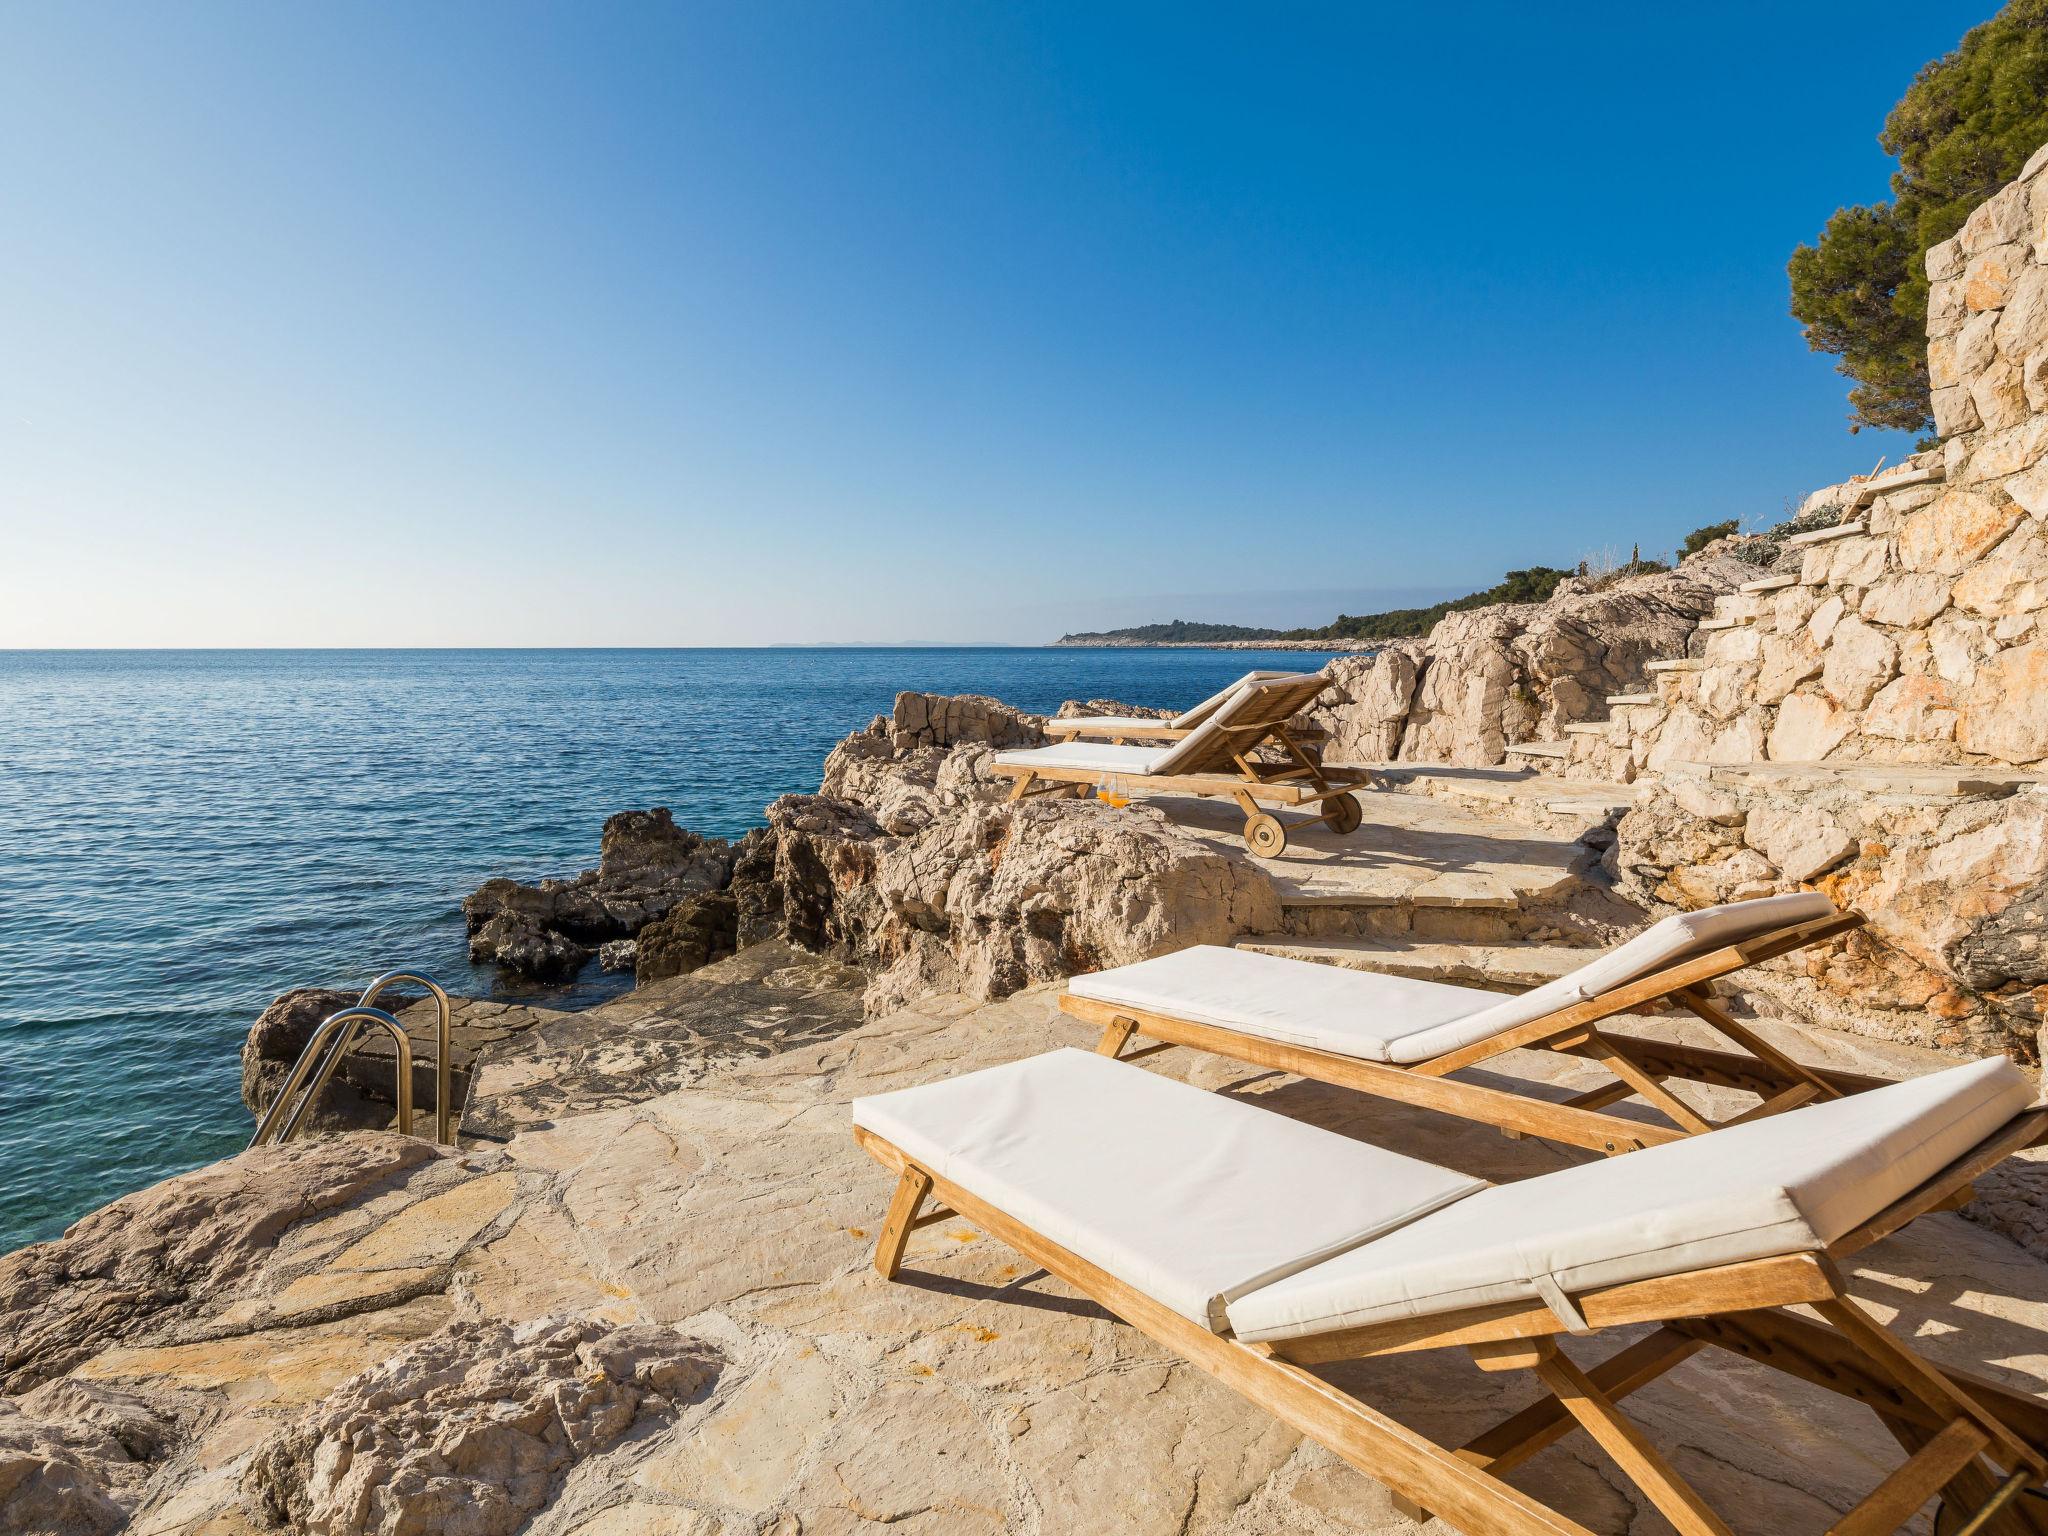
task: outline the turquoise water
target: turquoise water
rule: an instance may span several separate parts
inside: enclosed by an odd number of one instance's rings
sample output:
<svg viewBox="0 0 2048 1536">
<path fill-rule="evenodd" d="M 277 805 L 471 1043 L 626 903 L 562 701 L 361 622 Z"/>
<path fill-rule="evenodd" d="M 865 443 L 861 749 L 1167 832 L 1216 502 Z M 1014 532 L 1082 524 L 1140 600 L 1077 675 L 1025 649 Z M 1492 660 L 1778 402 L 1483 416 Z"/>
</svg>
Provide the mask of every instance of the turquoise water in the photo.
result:
<svg viewBox="0 0 2048 1536">
<path fill-rule="evenodd" d="M 829 746 L 888 707 L 897 689 L 986 693 L 1033 711 L 1096 695 L 1181 708 L 1254 666 L 1315 667 L 1319 656 L 1217 651 L 928 649 L 650 651 L 0 652 L 0 1251 L 55 1234 L 83 1212 L 164 1175 L 239 1149 L 251 1129 L 239 1099 L 239 1047 L 249 1024 L 275 994 L 297 984 L 356 984 L 396 964 L 421 967 L 454 991 L 585 1006 L 626 983 L 591 969 L 566 989 L 508 989 L 466 961 L 459 903 L 485 877 L 564 874 L 595 863 L 600 822 L 616 809 L 668 804 L 681 824 L 718 836 L 743 833 L 778 794 L 815 789 Z"/>
</svg>

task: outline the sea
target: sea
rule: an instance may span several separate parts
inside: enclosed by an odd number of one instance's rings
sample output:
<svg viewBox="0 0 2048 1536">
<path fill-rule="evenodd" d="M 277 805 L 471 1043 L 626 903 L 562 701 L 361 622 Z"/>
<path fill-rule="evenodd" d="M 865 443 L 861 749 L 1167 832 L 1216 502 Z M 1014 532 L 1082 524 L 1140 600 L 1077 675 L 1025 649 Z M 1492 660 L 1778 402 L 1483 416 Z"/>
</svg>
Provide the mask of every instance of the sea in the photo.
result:
<svg viewBox="0 0 2048 1536">
<path fill-rule="evenodd" d="M 986 694 L 1038 713 L 1094 696 L 1181 709 L 1254 667 L 1312 670 L 1327 658 L 1299 652 L 1045 648 L 773 648 L 657 650 L 0 651 L 0 1253 L 50 1236 L 110 1199 L 243 1147 L 252 1128 L 239 1097 L 239 1049 L 250 1023 L 279 992 L 302 985 L 355 986 L 395 966 L 424 971 L 454 993 L 586 1008 L 631 984 L 594 966 L 563 987 L 516 986 L 467 961 L 460 900 L 486 878 L 563 876 L 595 864 L 602 821 L 617 810 L 667 805 L 680 825 L 730 838 L 762 823 L 765 804 L 786 792 L 815 791 L 830 746 L 889 707 L 897 690 Z"/>
</svg>

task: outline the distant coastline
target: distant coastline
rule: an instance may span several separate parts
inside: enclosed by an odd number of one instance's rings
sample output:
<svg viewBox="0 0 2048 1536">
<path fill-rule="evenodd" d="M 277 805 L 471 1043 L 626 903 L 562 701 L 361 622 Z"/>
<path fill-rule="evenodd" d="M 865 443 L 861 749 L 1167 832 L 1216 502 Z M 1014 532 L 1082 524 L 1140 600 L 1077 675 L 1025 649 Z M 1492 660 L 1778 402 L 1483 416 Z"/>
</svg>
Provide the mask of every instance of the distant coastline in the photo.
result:
<svg viewBox="0 0 2048 1536">
<path fill-rule="evenodd" d="M 1381 649 L 1388 643 L 1385 639 L 1335 638 L 1308 640 L 1271 639 L 1215 641 L 1173 641 L 1124 638 L 1107 635 L 1068 635 L 1050 643 L 1050 648 L 1101 649 L 1173 649 L 1235 651 L 1358 652 Z"/>
</svg>

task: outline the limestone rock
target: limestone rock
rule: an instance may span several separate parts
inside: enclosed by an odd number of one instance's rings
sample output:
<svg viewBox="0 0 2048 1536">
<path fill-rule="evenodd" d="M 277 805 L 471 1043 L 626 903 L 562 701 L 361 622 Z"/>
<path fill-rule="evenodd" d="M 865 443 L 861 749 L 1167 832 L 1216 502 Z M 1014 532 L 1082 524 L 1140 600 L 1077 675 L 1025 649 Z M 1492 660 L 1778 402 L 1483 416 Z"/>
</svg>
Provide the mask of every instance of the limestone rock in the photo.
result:
<svg viewBox="0 0 2048 1536">
<path fill-rule="evenodd" d="M 945 748 L 972 741 L 996 747 L 1025 747 L 1044 743 L 1042 718 L 1015 709 L 992 698 L 973 695 L 947 696 L 908 691 L 897 694 L 890 722 L 891 743 L 900 751 L 923 747 Z"/>
<path fill-rule="evenodd" d="M 641 930 L 637 940 L 633 965 L 636 983 L 641 984 L 691 972 L 734 953 L 737 946 L 738 914 L 736 898 L 729 889 L 704 894 L 684 902 Z"/>
<path fill-rule="evenodd" d="M 1417 642 L 1396 643 L 1362 656 L 1337 657 L 1324 668 L 1332 683 L 1309 713 L 1311 720 L 1325 732 L 1324 756 L 1335 764 L 1360 765 L 1389 761 L 1397 754 L 1422 671 L 1416 656 L 1423 647 Z"/>
<path fill-rule="evenodd" d="M 599 866 L 566 880 L 544 880 L 532 887 L 502 877 L 488 881 L 462 903 L 473 962 L 493 962 L 515 974 L 551 982 L 569 979 L 588 962 L 603 943 L 632 936 L 680 902 L 724 887 L 730 879 L 735 856 L 732 845 L 677 826 L 666 807 L 623 812 L 608 818 L 602 829 Z"/>
<path fill-rule="evenodd" d="M 110 1342 L 135 1339 L 168 1317 L 182 1315 L 227 1291 L 259 1262 L 287 1228 L 338 1207 L 436 1157 L 436 1149 L 420 1139 L 366 1132 L 335 1139 L 258 1148 L 142 1190 L 86 1216 L 59 1238 L 0 1258 L 0 1392 L 17 1396 L 60 1374 Z"/>
<path fill-rule="evenodd" d="M 2048 757 L 2048 646 L 2037 642 L 2000 652 L 1976 669 L 1974 681 L 1967 694 L 1957 734 L 1958 744 L 1966 750 L 2013 763 L 2034 763 Z"/>
<path fill-rule="evenodd" d="M 1334 686 L 1310 713 L 1327 735 L 1326 754 L 1333 763 L 1360 764 L 1397 760 L 1491 766 L 1503 762 L 1509 744 L 1555 737 L 1565 724 L 1605 718 L 1607 695 L 1642 688 L 1648 661 L 1683 654 L 1700 620 L 1713 611 L 1716 600 L 1755 575 L 1755 569 L 1722 550 L 1701 555 L 1670 571 L 1637 575 L 1606 583 L 1570 578 L 1543 604 L 1506 604 L 1449 613 L 1424 641 L 1400 639 L 1365 657 L 1339 659 L 1329 667 Z"/>
<path fill-rule="evenodd" d="M 281 994 L 254 1023 L 242 1047 L 242 1100 L 254 1116 L 267 1109 L 320 1024 L 333 1013 L 356 1004 L 360 993 L 325 988 L 300 988 Z M 395 1097 L 388 1064 L 382 1067 L 383 1083 L 378 1098 L 368 1096 L 377 1089 L 356 1085 L 355 1076 L 368 1061 L 352 1051 L 313 1107 L 305 1124 L 308 1133 L 382 1128 L 390 1124 Z M 433 1087 L 430 1077 L 427 1085 L 430 1104 Z"/>
<path fill-rule="evenodd" d="M 1908 571 L 1958 575 L 2010 533 L 2022 514 L 2012 500 L 1960 488 L 1947 490 L 1938 500 L 1904 520 L 1898 539 L 1899 559 Z"/>
<path fill-rule="evenodd" d="M 717 1355 L 663 1328 L 547 1318 L 515 1326 L 491 1320 L 463 1320 L 343 1383 L 310 1413 L 264 1440 L 250 1462 L 243 1484 L 276 1523 L 313 1536 L 402 1536 L 431 1530 L 453 1536 L 510 1536 L 547 1504 L 572 1465 L 611 1446 L 645 1417 L 671 1417 L 677 1404 L 697 1394 L 717 1372 Z"/>
<path fill-rule="evenodd" d="M 1773 761 L 1815 761 L 1825 758 L 1851 734 L 1855 727 L 1855 719 L 1851 711 L 1838 706 L 1819 693 L 1796 692 L 1783 701 L 1768 737 L 1767 755 Z"/>
<path fill-rule="evenodd" d="M 144 1398 L 100 1384 L 59 1379 L 45 1384 L 17 1400 L 0 1398 L 0 1531 L 37 1533 L 41 1536 L 100 1536 L 126 1528 L 132 1508 L 148 1480 L 173 1449 L 179 1425 Z"/>
<path fill-rule="evenodd" d="M 1898 628 L 1921 628 L 1938 616 L 1950 601 L 1951 582 L 1937 572 L 1921 572 L 1896 576 L 1872 588 L 1864 597 L 1860 609 L 1863 618 L 1873 623 Z"/>
<path fill-rule="evenodd" d="M 1749 811 L 1745 824 L 1745 840 L 1762 853 L 1789 882 L 1808 882 L 1843 861 L 1857 849 L 1857 841 L 1824 813 L 1810 808 L 1793 808 L 1766 801 Z"/>
<path fill-rule="evenodd" d="M 1851 710 L 1862 709 L 1897 671 L 1898 655 L 1896 644 L 1881 630 L 1853 617 L 1842 620 L 1831 636 L 1822 672 L 1822 686 L 1836 702 Z"/>
</svg>

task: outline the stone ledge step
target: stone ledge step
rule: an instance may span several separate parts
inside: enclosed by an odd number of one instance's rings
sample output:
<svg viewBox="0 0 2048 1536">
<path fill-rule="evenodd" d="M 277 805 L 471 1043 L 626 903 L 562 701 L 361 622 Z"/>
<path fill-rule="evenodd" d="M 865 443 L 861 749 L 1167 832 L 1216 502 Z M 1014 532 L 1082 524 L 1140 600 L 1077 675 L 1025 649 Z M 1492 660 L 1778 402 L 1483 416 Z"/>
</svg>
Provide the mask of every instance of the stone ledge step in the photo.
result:
<svg viewBox="0 0 2048 1536">
<path fill-rule="evenodd" d="M 1528 941 L 1510 941 L 1491 944 L 1459 944 L 1406 941 L 1392 935 L 1384 939 L 1310 939 L 1281 935 L 1254 935 L 1237 941 L 1234 947 L 1290 958 L 1413 979 L 1513 991 L 1541 985 L 1580 967 L 1597 956 L 1599 950 Z"/>
<path fill-rule="evenodd" d="M 1650 662 L 1645 665 L 1645 672 L 1661 674 L 1696 672 L 1702 670 L 1705 664 L 1702 660 L 1690 658 L 1672 658 Z"/>
<path fill-rule="evenodd" d="M 1535 741 L 1510 745 L 1505 748 L 1507 755 L 1550 759 L 1563 759 L 1569 755 L 1569 747 L 1563 742 Z"/>
<path fill-rule="evenodd" d="M 1797 574 L 1778 574 L 1747 583 L 1739 587 L 1738 591 L 1745 594 L 1758 594 L 1775 591 L 1802 584 Z"/>
<path fill-rule="evenodd" d="M 1862 534 L 1867 531 L 1867 523 L 1860 518 L 1831 528 L 1825 528 L 1790 537 L 1784 541 L 1783 548 L 1800 548 Z"/>
<path fill-rule="evenodd" d="M 1860 510 L 1870 505 L 1879 497 L 1891 491 L 1945 481 L 1945 464 L 1938 461 L 1925 466 L 1900 468 L 1863 483 L 1852 500 L 1852 510 Z"/>
<path fill-rule="evenodd" d="M 1701 621 L 1697 627 L 1701 632 L 1714 632 L 1749 626 L 1755 622 L 1755 615 L 1742 614 L 1711 617 Z"/>
<path fill-rule="evenodd" d="M 1653 693 L 1627 693 L 1606 696 L 1605 702 L 1609 705 L 1622 707 L 1658 705 L 1662 703 L 1661 697 Z"/>
<path fill-rule="evenodd" d="M 1862 762 L 1764 761 L 1730 764 L 1678 761 L 1665 764 L 1664 773 L 1706 778 L 1725 785 L 1781 785 L 1788 788 L 1851 787 L 1867 793 L 1946 799 L 2008 796 L 2030 785 L 2048 783 L 2048 775 L 1961 765 L 1929 765 Z"/>
<path fill-rule="evenodd" d="M 1610 722 L 1604 721 L 1569 722 L 1562 727 L 1564 733 L 1572 735 L 1583 735 L 1606 736 L 1611 728 Z"/>
</svg>

